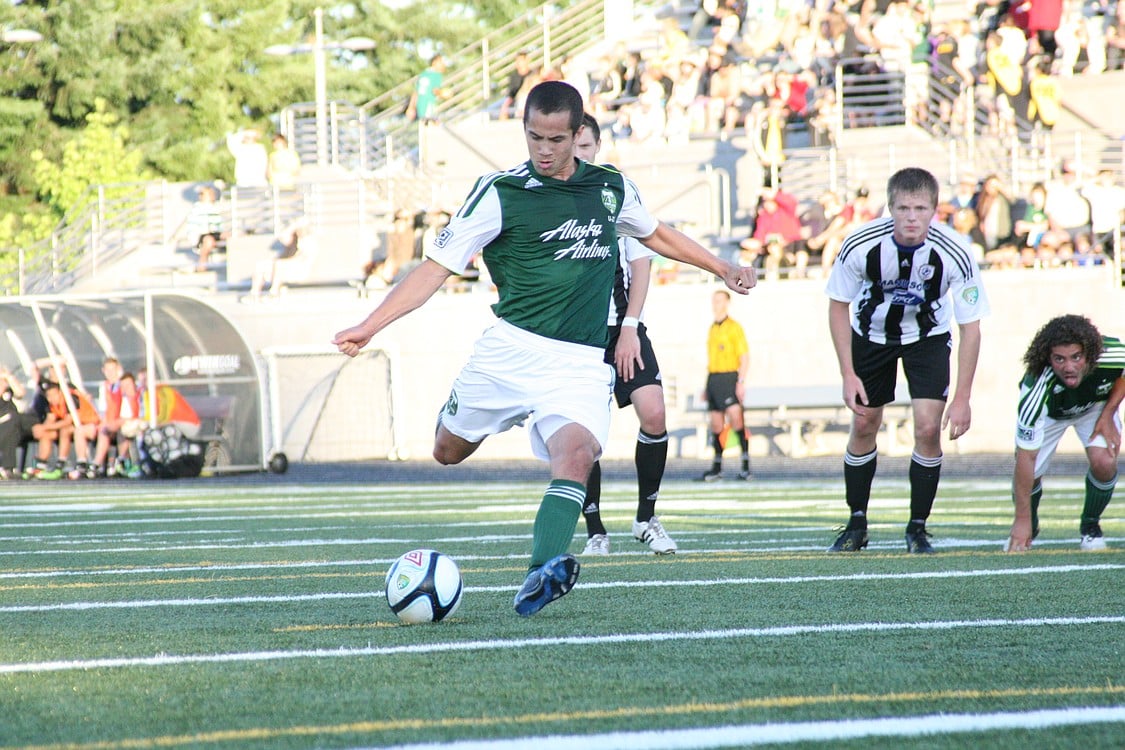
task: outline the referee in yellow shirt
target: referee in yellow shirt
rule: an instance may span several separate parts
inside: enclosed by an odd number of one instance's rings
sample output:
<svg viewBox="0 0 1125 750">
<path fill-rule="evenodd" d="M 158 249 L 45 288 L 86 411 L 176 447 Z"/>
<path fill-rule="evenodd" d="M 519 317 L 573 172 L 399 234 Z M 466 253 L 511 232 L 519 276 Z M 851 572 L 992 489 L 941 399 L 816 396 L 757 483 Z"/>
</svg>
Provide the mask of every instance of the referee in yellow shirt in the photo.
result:
<svg viewBox="0 0 1125 750">
<path fill-rule="evenodd" d="M 731 299 L 728 292 L 719 289 L 712 297 L 714 321 L 709 330 L 707 345 L 708 353 L 708 376 L 706 388 L 712 446 L 714 453 L 712 467 L 700 477 L 705 483 L 722 479 L 722 449 L 721 436 L 725 423 L 729 423 L 731 431 L 738 435 L 741 448 L 741 468 L 737 479 L 746 480 L 751 478 L 747 431 L 745 427 L 743 404 L 749 365 L 749 354 L 747 342 L 742 326 L 727 315 Z"/>
</svg>

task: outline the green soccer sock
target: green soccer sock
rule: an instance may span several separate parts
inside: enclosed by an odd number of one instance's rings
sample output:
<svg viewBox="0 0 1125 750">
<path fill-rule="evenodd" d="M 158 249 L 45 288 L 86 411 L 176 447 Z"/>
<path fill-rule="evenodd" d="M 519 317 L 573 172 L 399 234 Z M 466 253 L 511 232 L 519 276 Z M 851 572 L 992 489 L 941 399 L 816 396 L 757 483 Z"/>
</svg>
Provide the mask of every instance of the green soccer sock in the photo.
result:
<svg viewBox="0 0 1125 750">
<path fill-rule="evenodd" d="M 585 499 L 585 487 L 580 483 L 567 480 L 553 479 L 545 492 L 534 522 L 532 551 L 529 571 L 537 569 L 553 558 L 566 552 L 572 540 Z"/>
<path fill-rule="evenodd" d="M 1083 530 L 1090 526 L 1099 522 L 1101 516 L 1111 499 L 1117 482 L 1117 473 L 1107 482 L 1099 482 L 1088 472 L 1085 478 L 1085 499 L 1081 519 L 1081 526 Z"/>
</svg>

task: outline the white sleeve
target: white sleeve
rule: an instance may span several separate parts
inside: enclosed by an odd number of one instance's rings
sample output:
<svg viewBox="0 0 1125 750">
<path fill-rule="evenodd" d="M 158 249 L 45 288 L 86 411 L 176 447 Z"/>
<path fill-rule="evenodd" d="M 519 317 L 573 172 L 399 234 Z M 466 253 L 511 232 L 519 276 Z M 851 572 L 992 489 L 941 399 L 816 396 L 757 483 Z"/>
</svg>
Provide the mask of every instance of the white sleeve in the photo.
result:
<svg viewBox="0 0 1125 750">
<path fill-rule="evenodd" d="M 499 235 L 502 225 L 502 214 L 498 194 L 494 188 L 488 188 L 469 215 L 455 215 L 436 237 L 432 245 L 423 248 L 425 256 L 457 274 L 461 273 L 466 269 L 470 262 L 485 246 Z"/>
<path fill-rule="evenodd" d="M 623 266 L 627 267 L 632 261 L 655 257 L 658 254 L 648 248 L 633 237 L 622 237 L 620 240 L 621 253 Z"/>
<path fill-rule="evenodd" d="M 624 177 L 625 189 L 624 204 L 617 221 L 617 229 L 619 236 L 645 238 L 651 236 L 657 229 L 658 221 L 650 215 L 640 198 L 638 189 L 633 181 Z"/>
</svg>

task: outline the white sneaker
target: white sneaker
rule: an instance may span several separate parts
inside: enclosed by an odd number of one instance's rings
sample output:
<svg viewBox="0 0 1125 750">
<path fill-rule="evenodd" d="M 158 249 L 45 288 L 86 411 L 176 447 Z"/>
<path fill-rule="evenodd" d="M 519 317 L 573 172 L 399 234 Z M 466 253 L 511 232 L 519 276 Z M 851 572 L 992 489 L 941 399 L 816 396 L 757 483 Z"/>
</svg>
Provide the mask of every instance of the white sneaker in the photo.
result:
<svg viewBox="0 0 1125 750">
<path fill-rule="evenodd" d="M 639 541 L 647 543 L 654 553 L 659 555 L 666 554 L 674 554 L 678 548 L 676 543 L 667 534 L 658 517 L 654 516 L 647 522 L 634 521 L 632 528 L 634 537 Z"/>
<path fill-rule="evenodd" d="M 1081 536 L 1080 545 L 1080 549 L 1084 551 L 1104 551 L 1107 547 L 1104 537 L 1100 534 L 1085 534 Z"/>
<path fill-rule="evenodd" d="M 595 534 L 589 538 L 581 555 L 602 556 L 610 555 L 610 544 L 608 536 L 604 534 Z"/>
</svg>

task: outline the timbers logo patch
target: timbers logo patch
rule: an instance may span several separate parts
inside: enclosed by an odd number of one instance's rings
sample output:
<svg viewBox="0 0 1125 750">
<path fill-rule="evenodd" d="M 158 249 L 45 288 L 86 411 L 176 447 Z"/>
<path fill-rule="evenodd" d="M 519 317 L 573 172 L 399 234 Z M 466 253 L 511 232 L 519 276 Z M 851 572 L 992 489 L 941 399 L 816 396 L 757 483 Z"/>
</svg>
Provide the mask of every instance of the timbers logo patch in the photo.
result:
<svg viewBox="0 0 1125 750">
<path fill-rule="evenodd" d="M 965 288 L 961 293 L 964 300 L 971 305 L 976 305 L 979 299 L 979 289 L 975 286 Z"/>
<path fill-rule="evenodd" d="M 613 191 L 607 188 L 603 188 L 601 191 L 601 198 L 603 205 L 610 214 L 616 214 L 618 206 L 617 198 Z"/>
</svg>

